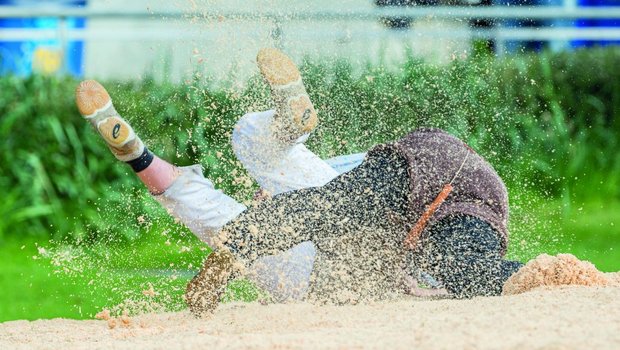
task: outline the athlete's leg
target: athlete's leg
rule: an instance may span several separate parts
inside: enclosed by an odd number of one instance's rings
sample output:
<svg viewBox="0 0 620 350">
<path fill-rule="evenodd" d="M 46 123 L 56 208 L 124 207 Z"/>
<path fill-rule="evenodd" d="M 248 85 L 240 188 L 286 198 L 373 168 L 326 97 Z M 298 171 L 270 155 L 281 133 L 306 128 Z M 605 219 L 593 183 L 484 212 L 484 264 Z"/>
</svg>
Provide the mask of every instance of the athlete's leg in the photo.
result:
<svg viewBox="0 0 620 350">
<path fill-rule="evenodd" d="M 318 120 L 295 64 L 287 57 L 276 49 L 264 49 L 259 52 L 257 59 L 260 70 L 271 89 L 276 110 L 245 114 L 238 122 L 233 131 L 232 145 L 237 157 L 262 189 L 273 195 L 304 188 L 322 186 L 338 175 L 334 169 L 305 147 L 304 142 L 317 124 Z M 283 253 L 273 256 L 266 256 L 258 259 L 248 270 L 248 276 L 261 287 L 270 291 L 274 299 L 278 301 L 302 299 L 307 291 L 316 253 L 314 245 L 310 242 L 302 242 Z"/>
<path fill-rule="evenodd" d="M 245 207 L 215 188 L 211 182 L 204 178 L 199 165 L 178 168 L 153 155 L 145 146 L 129 124 L 117 113 L 107 92 L 100 84 L 94 81 L 83 81 L 76 90 L 76 103 L 81 114 L 90 121 L 102 137 L 116 158 L 129 164 L 156 199 L 174 216 L 190 228 L 193 233 L 211 246 L 215 246 L 215 239 L 221 227 L 245 209 Z"/>
<path fill-rule="evenodd" d="M 275 115 L 275 110 L 246 114 L 238 121 L 233 131 L 232 140 L 232 146 L 236 156 L 261 187 L 268 192 L 273 195 L 303 188 L 322 186 L 337 176 L 338 172 L 314 153 L 307 149 L 303 143 L 307 139 L 308 133 L 292 141 L 283 142 L 273 134 L 272 127 Z"/>
<path fill-rule="evenodd" d="M 170 214 L 184 224 L 200 239 L 214 249 L 218 246 L 218 237 L 220 229 L 228 222 L 237 216 L 247 208 L 219 190 L 215 189 L 214 184 L 204 177 L 200 164 L 178 168 L 180 174 L 170 186 L 163 193 L 153 196 Z"/>
<path fill-rule="evenodd" d="M 148 189 L 151 194 L 158 195 L 166 191 L 180 174 L 180 170 L 177 167 L 154 155 L 152 163 L 142 171 L 135 173 L 138 177 Z"/>
</svg>

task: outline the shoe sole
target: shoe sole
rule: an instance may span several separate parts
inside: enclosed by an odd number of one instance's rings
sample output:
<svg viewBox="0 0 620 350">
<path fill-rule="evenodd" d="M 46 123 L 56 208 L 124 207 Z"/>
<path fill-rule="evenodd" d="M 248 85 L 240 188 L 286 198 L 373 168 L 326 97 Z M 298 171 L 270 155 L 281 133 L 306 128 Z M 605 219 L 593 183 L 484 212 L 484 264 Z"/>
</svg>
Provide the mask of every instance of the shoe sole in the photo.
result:
<svg viewBox="0 0 620 350">
<path fill-rule="evenodd" d="M 304 133 L 312 131 L 318 125 L 318 117 L 312 103 L 309 98 L 302 81 L 300 72 L 297 67 L 291 59 L 279 50 L 274 48 L 266 48 L 260 50 L 257 56 L 257 61 L 260 72 L 270 86 L 274 100 L 281 102 L 286 108 L 283 114 L 289 114 L 295 127 Z"/>
<path fill-rule="evenodd" d="M 265 48 L 260 50 L 257 56 L 257 62 L 262 75 L 266 78 L 270 85 L 275 86 L 284 86 L 298 81 L 301 77 L 300 73 L 296 66 L 291 59 L 280 51 L 274 48 Z"/>
<path fill-rule="evenodd" d="M 112 106 L 112 102 L 110 96 L 103 86 L 94 80 L 85 80 L 78 85 L 75 92 L 76 102 L 79 111 L 82 116 L 88 119 L 95 117 L 98 113 L 107 109 Z"/>
</svg>

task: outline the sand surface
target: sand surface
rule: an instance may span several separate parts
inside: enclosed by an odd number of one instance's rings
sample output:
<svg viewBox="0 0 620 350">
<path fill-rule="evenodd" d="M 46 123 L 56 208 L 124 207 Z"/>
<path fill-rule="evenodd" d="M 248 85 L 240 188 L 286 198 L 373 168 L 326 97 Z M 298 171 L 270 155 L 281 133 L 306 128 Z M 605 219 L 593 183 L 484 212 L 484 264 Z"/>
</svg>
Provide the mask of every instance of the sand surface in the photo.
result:
<svg viewBox="0 0 620 350">
<path fill-rule="evenodd" d="M 408 298 L 397 302 L 351 306 L 315 306 L 307 304 L 225 304 L 209 319 L 197 320 L 185 312 L 142 315 L 130 318 L 128 326 L 118 325 L 111 330 L 103 319 L 82 321 L 62 319 L 8 322 L 0 324 L 0 349 L 87 349 L 138 348 L 158 349 L 231 348 L 354 348 L 397 348 L 438 349 L 444 348 L 509 349 L 539 348 L 546 349 L 578 349 L 583 348 L 620 349 L 620 287 L 594 287 L 572 286 L 552 289 L 537 289 L 523 294 L 497 297 L 483 297 L 470 300 L 435 300 Z"/>
</svg>

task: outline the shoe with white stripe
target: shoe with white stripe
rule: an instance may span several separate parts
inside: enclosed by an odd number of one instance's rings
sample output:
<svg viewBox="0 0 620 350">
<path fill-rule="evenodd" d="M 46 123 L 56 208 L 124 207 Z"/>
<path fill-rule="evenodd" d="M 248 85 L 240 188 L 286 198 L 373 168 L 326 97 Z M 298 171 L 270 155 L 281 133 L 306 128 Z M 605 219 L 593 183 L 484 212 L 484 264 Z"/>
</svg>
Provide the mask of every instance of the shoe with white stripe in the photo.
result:
<svg viewBox="0 0 620 350">
<path fill-rule="evenodd" d="M 279 50 L 274 48 L 266 48 L 260 50 L 257 56 L 257 62 L 261 73 L 270 87 L 276 111 L 273 125 L 275 134 L 284 141 L 292 141 L 312 131 L 318 124 L 317 113 L 304 86 L 299 70 L 291 59 Z"/>
<path fill-rule="evenodd" d="M 77 106 L 80 114 L 94 126 L 105 141 L 116 158 L 127 163 L 141 156 L 145 149 L 144 144 L 136 134 L 130 125 L 118 114 L 113 105 L 110 96 L 103 86 L 96 81 L 92 80 L 81 81 L 75 92 Z"/>
</svg>

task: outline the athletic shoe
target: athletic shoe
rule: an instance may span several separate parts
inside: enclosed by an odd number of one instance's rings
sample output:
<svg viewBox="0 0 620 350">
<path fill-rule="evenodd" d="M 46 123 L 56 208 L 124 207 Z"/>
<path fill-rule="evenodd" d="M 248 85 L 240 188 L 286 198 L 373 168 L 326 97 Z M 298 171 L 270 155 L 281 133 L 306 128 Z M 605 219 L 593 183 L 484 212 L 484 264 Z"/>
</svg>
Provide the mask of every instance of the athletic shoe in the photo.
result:
<svg viewBox="0 0 620 350">
<path fill-rule="evenodd" d="M 116 158 L 124 162 L 128 162 L 138 158 L 143 154 L 145 147 L 143 143 L 135 133 L 131 126 L 118 114 L 113 105 L 110 96 L 103 86 L 94 80 L 87 80 L 80 83 L 76 89 L 75 93 L 77 106 L 80 114 L 94 126 L 105 141 Z"/>
<path fill-rule="evenodd" d="M 223 247 L 222 249 L 212 252 L 206 259 L 201 270 L 188 284 L 186 288 L 185 300 L 190 310 L 195 316 L 200 317 L 206 316 L 214 311 L 218 305 L 221 297 L 225 291 L 228 282 L 233 278 L 234 268 L 234 256 L 227 250 Z"/>
<path fill-rule="evenodd" d="M 273 100 L 275 104 L 276 114 L 274 118 L 274 132 L 278 137 L 284 141 L 292 141 L 312 131 L 318 125 L 318 119 L 317 114 L 302 81 L 300 73 L 298 69 L 291 59 L 279 50 L 272 48 L 266 48 L 260 50 L 257 56 L 257 60 L 258 66 L 262 75 L 270 87 Z"/>
</svg>

